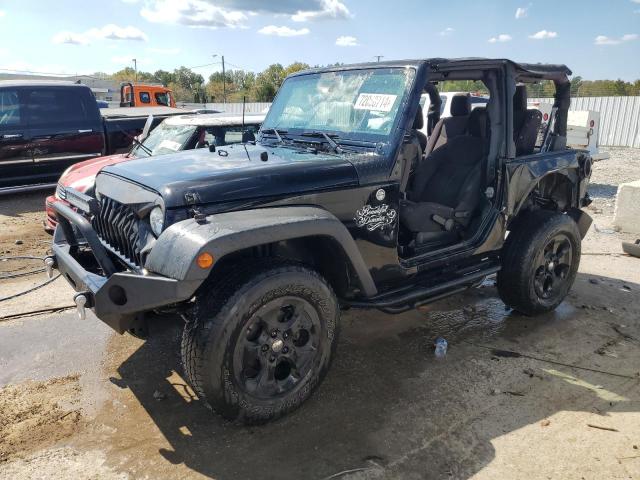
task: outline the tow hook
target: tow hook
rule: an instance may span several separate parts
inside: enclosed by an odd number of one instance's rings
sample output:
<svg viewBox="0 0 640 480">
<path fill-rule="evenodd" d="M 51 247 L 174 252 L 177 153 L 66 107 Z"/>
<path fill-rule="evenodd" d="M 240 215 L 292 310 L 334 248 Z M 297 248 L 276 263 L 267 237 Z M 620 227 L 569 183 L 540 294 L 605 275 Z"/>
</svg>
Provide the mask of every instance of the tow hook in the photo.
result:
<svg viewBox="0 0 640 480">
<path fill-rule="evenodd" d="M 44 259 L 44 260 L 46 275 L 50 280 L 53 276 L 53 269 L 55 268 L 56 264 L 55 257 L 49 256 Z"/>
<path fill-rule="evenodd" d="M 81 293 L 74 296 L 74 302 L 76 305 L 77 313 L 79 320 L 86 320 L 86 307 L 89 301 L 87 294 Z"/>
</svg>

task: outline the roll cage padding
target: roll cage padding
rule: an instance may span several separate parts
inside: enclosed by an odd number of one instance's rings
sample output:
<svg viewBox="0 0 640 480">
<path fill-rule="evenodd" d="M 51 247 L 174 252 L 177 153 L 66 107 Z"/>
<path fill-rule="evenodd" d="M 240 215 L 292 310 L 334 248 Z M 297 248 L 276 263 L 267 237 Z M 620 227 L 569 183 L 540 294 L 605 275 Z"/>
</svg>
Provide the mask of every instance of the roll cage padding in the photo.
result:
<svg viewBox="0 0 640 480">
<path fill-rule="evenodd" d="M 209 275 L 211 269 L 201 269 L 195 261 L 201 253 L 207 252 L 211 254 L 216 263 L 229 254 L 250 248 L 287 240 L 323 236 L 333 239 L 343 250 L 358 278 L 359 286 L 366 297 L 377 294 L 377 289 L 369 271 L 353 238 L 342 222 L 331 213 L 321 208 L 305 206 L 279 207 L 227 212 L 206 216 L 206 223 L 198 223 L 194 218 L 180 222 L 169 227 L 156 241 L 145 263 L 146 270 L 179 280 L 204 281 Z"/>
<path fill-rule="evenodd" d="M 429 82 L 427 82 L 424 88 L 425 93 L 427 93 L 429 97 L 430 103 L 429 108 L 427 114 L 427 134 L 431 135 L 433 129 L 440 119 L 440 114 L 442 102 L 438 91 L 435 85 Z"/>
</svg>

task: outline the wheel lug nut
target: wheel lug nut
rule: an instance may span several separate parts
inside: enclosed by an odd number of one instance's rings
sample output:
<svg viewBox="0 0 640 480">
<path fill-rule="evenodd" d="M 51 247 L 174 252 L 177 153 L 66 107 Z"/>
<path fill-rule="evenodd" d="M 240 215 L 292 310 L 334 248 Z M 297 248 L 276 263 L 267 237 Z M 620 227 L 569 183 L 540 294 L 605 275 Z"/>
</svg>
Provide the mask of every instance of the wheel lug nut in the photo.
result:
<svg viewBox="0 0 640 480">
<path fill-rule="evenodd" d="M 274 338 L 277 336 L 277 330 L 273 330 L 271 333 L 271 337 Z"/>
<path fill-rule="evenodd" d="M 287 352 L 288 354 L 289 349 L 286 345 L 284 348 L 283 346 L 282 353 L 286 354 Z"/>
<path fill-rule="evenodd" d="M 269 361 L 272 362 L 276 361 L 275 360 L 275 355 L 274 357 L 273 355 L 269 357 Z"/>
<path fill-rule="evenodd" d="M 263 352 L 266 352 L 269 348 L 270 347 L 266 344 L 264 344 L 261 349 L 262 349 Z"/>
<path fill-rule="evenodd" d="M 289 337 L 289 334 L 286 332 L 283 333 L 283 338 L 286 339 Z"/>
</svg>

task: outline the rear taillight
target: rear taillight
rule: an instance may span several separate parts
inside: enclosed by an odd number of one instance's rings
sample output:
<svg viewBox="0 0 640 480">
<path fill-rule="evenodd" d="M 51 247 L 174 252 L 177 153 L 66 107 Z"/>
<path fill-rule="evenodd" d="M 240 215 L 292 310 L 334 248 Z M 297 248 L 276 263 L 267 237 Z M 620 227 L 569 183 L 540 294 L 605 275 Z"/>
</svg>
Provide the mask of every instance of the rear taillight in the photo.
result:
<svg viewBox="0 0 640 480">
<path fill-rule="evenodd" d="M 590 128 L 593 128 L 595 126 L 595 122 L 596 121 L 592 120 L 590 122 Z"/>
<path fill-rule="evenodd" d="M 545 122 L 549 119 L 549 115 L 546 113 L 543 114 L 543 119 Z"/>
</svg>

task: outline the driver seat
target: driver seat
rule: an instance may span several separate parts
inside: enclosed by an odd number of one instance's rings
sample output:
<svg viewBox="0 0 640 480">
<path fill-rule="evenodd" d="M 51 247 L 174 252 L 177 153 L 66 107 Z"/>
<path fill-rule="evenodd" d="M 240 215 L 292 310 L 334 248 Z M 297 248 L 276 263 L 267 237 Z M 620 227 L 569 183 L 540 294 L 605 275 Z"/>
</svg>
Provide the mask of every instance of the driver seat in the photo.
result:
<svg viewBox="0 0 640 480">
<path fill-rule="evenodd" d="M 448 140 L 446 144 L 432 152 L 416 169 L 411 189 L 400 207 L 400 221 L 405 228 L 414 233 L 417 246 L 443 246 L 457 241 L 462 237 L 480 203 L 485 156 L 487 152 L 489 125 L 486 108 L 476 108 L 471 113 L 468 123 L 468 133 Z"/>
</svg>

